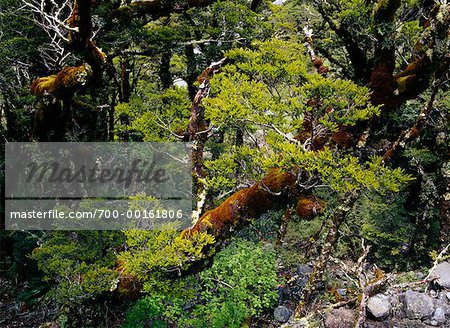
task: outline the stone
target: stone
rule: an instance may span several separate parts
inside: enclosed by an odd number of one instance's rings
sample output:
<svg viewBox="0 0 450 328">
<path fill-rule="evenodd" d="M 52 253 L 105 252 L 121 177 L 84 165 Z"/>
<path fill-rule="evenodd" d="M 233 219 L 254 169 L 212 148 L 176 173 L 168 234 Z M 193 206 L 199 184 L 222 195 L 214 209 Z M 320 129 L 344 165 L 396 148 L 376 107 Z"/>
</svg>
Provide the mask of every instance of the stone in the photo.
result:
<svg viewBox="0 0 450 328">
<path fill-rule="evenodd" d="M 406 316 L 411 319 L 419 319 L 428 318 L 432 316 L 434 312 L 434 306 L 433 299 L 424 293 L 420 293 L 415 291 L 408 290 L 404 295 L 404 307 Z"/>
<path fill-rule="evenodd" d="M 446 295 L 447 298 L 450 302 L 450 292 L 447 292 Z"/>
<path fill-rule="evenodd" d="M 339 309 L 334 309 L 327 314 L 325 318 L 325 327 L 328 328 L 353 328 L 353 326 L 356 316 L 354 311 L 350 309 L 342 308 L 337 308 Z"/>
<path fill-rule="evenodd" d="M 291 312 L 287 307 L 283 306 L 278 306 L 274 311 L 274 316 L 275 320 L 281 323 L 284 323 L 288 321 L 291 315 Z"/>
<path fill-rule="evenodd" d="M 450 302 L 448 302 L 446 296 L 446 292 L 441 292 L 438 299 L 435 300 L 434 307 L 437 308 L 442 308 L 447 316 L 450 316 Z"/>
<path fill-rule="evenodd" d="M 371 297 L 370 297 L 367 303 L 367 309 L 374 319 L 379 321 L 385 319 L 389 316 L 391 309 L 391 304 L 390 299 L 388 296 L 381 294 L 377 294 Z"/>
<path fill-rule="evenodd" d="M 346 297 L 347 293 L 347 289 L 343 288 L 339 288 L 341 289 L 337 289 L 336 291 L 340 297 Z"/>
<path fill-rule="evenodd" d="M 443 324 L 446 320 L 445 313 L 445 309 L 441 307 L 437 307 L 431 319 L 433 323 L 433 321 L 437 323 L 437 325 Z"/>
<path fill-rule="evenodd" d="M 435 282 L 437 285 L 443 288 L 449 289 L 450 287 L 450 263 L 448 262 L 440 262 L 432 272 L 432 276 L 436 276 L 439 277 Z"/>
<path fill-rule="evenodd" d="M 306 285 L 308 281 L 310 276 L 313 271 L 312 267 L 311 267 L 307 265 L 302 265 L 300 263 L 297 267 L 297 271 L 298 279 L 297 283 L 299 288 L 303 289 Z"/>
<path fill-rule="evenodd" d="M 299 276 L 297 283 L 299 288 L 302 289 L 305 287 L 308 282 L 309 278 L 307 277 L 302 277 L 300 278 Z"/>
<path fill-rule="evenodd" d="M 297 271 L 298 275 L 303 276 L 308 276 L 313 272 L 313 268 L 307 265 L 300 265 L 300 263 L 297 267 Z"/>
<path fill-rule="evenodd" d="M 405 318 L 398 322 L 397 328 L 426 328 L 430 326 L 428 325 L 427 325 L 419 320 L 413 320 Z"/>
</svg>

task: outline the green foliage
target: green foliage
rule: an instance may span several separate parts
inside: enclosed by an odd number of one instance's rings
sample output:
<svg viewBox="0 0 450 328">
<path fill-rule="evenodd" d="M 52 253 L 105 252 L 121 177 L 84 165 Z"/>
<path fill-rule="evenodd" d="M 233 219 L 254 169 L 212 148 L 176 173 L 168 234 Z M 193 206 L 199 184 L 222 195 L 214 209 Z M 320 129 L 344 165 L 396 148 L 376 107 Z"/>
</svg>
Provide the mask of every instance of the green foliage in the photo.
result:
<svg viewBox="0 0 450 328">
<path fill-rule="evenodd" d="M 157 275 L 152 278 L 147 278 L 144 290 L 148 295 L 138 301 L 128 313 L 125 327 L 130 327 L 135 323 L 139 328 L 141 323 L 152 322 L 163 327 L 163 322 L 170 324 L 176 324 L 183 327 L 198 327 L 202 326 L 215 327 L 240 327 L 247 318 L 260 314 L 263 310 L 272 306 L 277 298 L 276 286 L 278 282 L 277 278 L 274 249 L 244 240 L 232 240 L 230 245 L 216 255 L 212 267 L 203 271 L 196 277 L 181 278 L 176 280 L 164 280 L 164 276 Z"/>
<path fill-rule="evenodd" d="M 122 232 L 98 231 L 78 231 L 74 232 L 54 231 L 46 237 L 45 242 L 33 250 L 32 258 L 37 261 L 39 269 L 43 272 L 45 280 L 55 284 L 49 295 L 57 302 L 63 304 L 78 304 L 97 296 L 102 293 L 116 289 L 118 273 L 114 268 L 116 261 L 115 250 L 123 244 L 123 236 Z"/>
<path fill-rule="evenodd" d="M 404 268 L 408 261 L 405 257 L 405 253 L 408 251 L 411 238 L 414 231 L 414 225 L 411 221 L 410 214 L 404 207 L 404 200 L 401 195 L 390 193 L 383 197 L 377 194 L 369 194 L 361 198 L 349 218 L 347 225 L 349 228 L 349 233 L 360 232 L 361 236 L 365 238 L 372 246 L 372 253 L 377 264 L 383 267 L 394 268 L 399 269 Z M 386 202 L 386 196 L 391 200 Z"/>
<path fill-rule="evenodd" d="M 127 131 L 132 131 L 140 135 L 142 141 L 162 141 L 177 140 L 170 131 L 183 131 L 187 125 L 190 112 L 190 102 L 187 94 L 187 90 L 174 86 L 159 94 L 154 85 L 145 83 L 140 83 L 138 87 L 137 94 L 131 98 L 130 102 L 126 103 L 121 103 L 116 106 L 117 115 L 124 115 L 130 119 L 130 126 L 125 126 L 118 124 L 116 127 L 116 133 Z"/>
<path fill-rule="evenodd" d="M 258 167 L 257 160 L 257 150 L 246 145 L 227 148 L 227 151 L 222 153 L 222 155 L 213 159 L 206 158 L 204 164 L 208 173 L 207 178 L 207 185 L 210 191 L 219 193 L 224 190 L 229 190 L 240 184 L 249 183 L 259 177 L 263 172 L 254 169 Z"/>
<path fill-rule="evenodd" d="M 161 303 L 161 299 L 154 297 L 150 297 L 146 296 L 136 302 L 132 308 L 128 311 L 127 316 L 123 328 L 142 328 L 150 326 L 152 327 L 159 328 L 167 327 L 164 321 L 157 319 L 163 312 L 163 304 Z"/>
<path fill-rule="evenodd" d="M 227 52 L 227 56 L 233 60 L 233 64 L 226 66 L 221 74 L 215 76 L 211 82 L 212 90 L 212 97 L 204 100 L 207 116 L 215 126 L 227 129 L 242 129 L 249 133 L 264 131 L 265 141 L 268 148 L 264 153 L 259 151 L 253 153 L 258 158 L 252 160 L 254 170 L 261 172 L 261 167 L 276 167 L 288 170 L 301 168 L 310 173 L 318 172 L 324 183 L 332 189 L 339 192 L 351 191 L 356 189 L 397 190 L 400 185 L 411 179 L 399 169 L 390 170 L 383 165 L 380 158 L 374 158 L 369 162 L 361 164 L 356 157 L 337 153 L 328 148 L 314 153 L 307 144 L 301 145 L 290 136 L 297 132 L 302 132 L 302 124 L 306 115 L 313 116 L 318 123 L 312 128 L 319 133 L 328 136 L 340 126 L 350 126 L 379 113 L 379 109 L 370 105 L 368 88 L 358 86 L 352 82 L 338 79 L 326 79 L 307 66 L 308 61 L 303 46 L 294 41 L 285 41 L 274 39 L 265 42 L 254 43 L 252 49 L 235 49 Z M 214 188 L 230 186 L 233 167 L 237 168 L 236 161 L 230 161 L 238 151 L 231 149 L 213 162 L 208 162 L 207 167 L 211 172 L 218 171 L 222 166 L 227 165 L 224 174 L 213 179 Z M 312 104 L 310 99 L 317 99 Z"/>
<path fill-rule="evenodd" d="M 277 283 L 275 256 L 274 250 L 267 245 L 263 246 L 255 245 L 251 242 L 238 240 L 216 255 L 213 266 L 199 275 L 204 287 L 203 297 L 211 299 L 207 304 L 199 307 L 194 311 L 202 324 L 212 327 L 241 327 L 244 320 L 259 313 L 265 308 L 272 306 L 277 297 L 276 289 Z"/>
<path fill-rule="evenodd" d="M 124 231 L 129 249 L 119 254 L 118 258 L 123 264 L 126 273 L 130 273 L 140 279 L 147 279 L 153 269 L 157 269 L 161 267 L 171 268 L 186 269 L 192 261 L 199 260 L 208 256 L 208 252 L 204 253 L 204 248 L 214 243 L 214 238 L 206 233 L 197 233 L 188 239 L 179 237 L 179 231 L 170 226 L 159 231 L 147 230 L 128 230 Z"/>
</svg>

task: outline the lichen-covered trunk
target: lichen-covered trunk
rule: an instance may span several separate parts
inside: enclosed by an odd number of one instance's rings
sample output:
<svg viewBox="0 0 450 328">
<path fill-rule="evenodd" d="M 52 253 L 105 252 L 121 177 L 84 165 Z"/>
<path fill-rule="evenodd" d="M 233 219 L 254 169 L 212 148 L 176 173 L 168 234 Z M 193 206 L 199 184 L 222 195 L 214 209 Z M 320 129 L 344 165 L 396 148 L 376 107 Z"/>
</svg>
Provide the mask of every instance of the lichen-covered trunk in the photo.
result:
<svg viewBox="0 0 450 328">
<path fill-rule="evenodd" d="M 221 205 L 214 209 L 204 213 L 193 226 L 183 231 L 181 236 L 188 239 L 191 234 L 202 232 L 207 232 L 211 234 L 219 241 L 226 239 L 234 229 L 249 222 L 249 219 L 257 218 L 266 211 L 270 210 L 275 203 L 284 199 L 295 189 L 296 181 L 296 175 L 288 172 L 283 172 L 277 169 L 272 169 L 262 180 L 247 188 L 241 190 L 225 200 Z"/>
</svg>

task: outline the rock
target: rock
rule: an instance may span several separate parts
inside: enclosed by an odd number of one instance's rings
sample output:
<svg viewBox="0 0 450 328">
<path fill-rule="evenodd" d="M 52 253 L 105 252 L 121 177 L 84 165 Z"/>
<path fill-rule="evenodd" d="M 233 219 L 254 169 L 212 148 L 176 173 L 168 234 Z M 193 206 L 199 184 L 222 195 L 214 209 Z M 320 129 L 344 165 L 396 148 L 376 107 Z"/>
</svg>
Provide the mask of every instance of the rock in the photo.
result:
<svg viewBox="0 0 450 328">
<path fill-rule="evenodd" d="M 446 295 L 447 298 L 450 302 L 450 292 L 447 292 Z"/>
<path fill-rule="evenodd" d="M 299 288 L 303 289 L 306 285 L 309 279 L 310 274 L 313 272 L 313 268 L 307 265 L 298 265 L 297 268 L 298 281 L 297 281 Z"/>
<path fill-rule="evenodd" d="M 413 319 L 418 319 L 427 318 L 432 316 L 434 312 L 434 306 L 432 298 L 425 294 L 409 290 L 404 294 L 404 301 L 405 313 L 408 318 Z"/>
<path fill-rule="evenodd" d="M 274 316 L 275 320 L 281 323 L 284 323 L 288 321 L 291 315 L 291 312 L 287 307 L 283 306 L 278 306 L 274 311 Z"/>
<path fill-rule="evenodd" d="M 450 316 L 450 304 L 447 300 L 446 296 L 446 292 L 442 292 L 439 294 L 439 298 L 435 300 L 434 305 L 435 308 L 441 308 L 444 310 L 445 314 L 446 315 Z"/>
<path fill-rule="evenodd" d="M 436 326 L 437 325 L 443 324 L 446 320 L 445 313 L 445 309 L 441 307 L 438 307 L 435 311 L 433 317 L 431 318 L 431 322 L 436 322 Z"/>
<path fill-rule="evenodd" d="M 336 291 L 340 297 L 345 297 L 347 294 L 347 289 L 343 288 L 339 288 L 341 289 L 337 289 Z"/>
<path fill-rule="evenodd" d="M 391 307 L 390 298 L 387 296 L 382 294 L 378 294 L 368 299 L 367 308 L 368 312 L 372 315 L 374 319 L 378 320 L 382 320 L 388 317 L 390 313 L 391 309 Z"/>
<path fill-rule="evenodd" d="M 390 321 L 385 321 L 377 322 L 368 320 L 367 319 L 365 328 L 392 328 L 394 327 Z"/>
<path fill-rule="evenodd" d="M 419 320 L 413 320 L 405 318 L 397 323 L 399 324 L 393 327 L 402 328 L 424 328 L 429 327 L 429 326 Z"/>
<path fill-rule="evenodd" d="M 439 278 L 435 281 L 437 285 L 441 287 L 446 289 L 450 288 L 450 263 L 448 262 L 442 262 L 437 265 L 435 269 L 432 273 L 432 276 L 438 276 Z"/>
<path fill-rule="evenodd" d="M 356 316 L 354 311 L 350 309 L 342 308 L 337 308 L 339 309 L 334 309 L 327 314 L 325 320 L 325 327 L 328 328 L 353 328 L 354 321 Z"/>
<path fill-rule="evenodd" d="M 297 283 L 299 288 L 302 289 L 305 287 L 309 279 L 308 277 L 301 277 L 300 279 L 299 277 Z"/>
<path fill-rule="evenodd" d="M 300 263 L 297 267 L 297 272 L 299 276 L 309 276 L 313 271 L 313 270 L 310 266 L 306 265 L 300 265 Z"/>
</svg>

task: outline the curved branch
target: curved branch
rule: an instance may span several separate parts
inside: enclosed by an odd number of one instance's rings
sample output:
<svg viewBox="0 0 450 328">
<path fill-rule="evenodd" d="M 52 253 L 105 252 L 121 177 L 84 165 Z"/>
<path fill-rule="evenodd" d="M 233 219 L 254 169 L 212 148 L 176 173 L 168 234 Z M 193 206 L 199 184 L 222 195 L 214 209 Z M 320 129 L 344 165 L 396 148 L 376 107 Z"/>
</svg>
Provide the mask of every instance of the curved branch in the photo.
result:
<svg viewBox="0 0 450 328">
<path fill-rule="evenodd" d="M 260 181 L 249 187 L 239 191 L 224 201 L 218 207 L 203 214 L 201 218 L 191 227 L 184 230 L 181 234 L 181 238 L 188 238 L 193 234 L 200 232 L 207 232 L 214 236 L 217 242 L 226 239 L 234 229 L 249 222 L 250 219 L 256 218 L 265 212 L 272 208 L 275 200 L 282 200 L 287 194 L 295 189 L 296 180 L 296 175 L 288 172 L 283 172 L 277 169 L 273 169 Z"/>
</svg>

